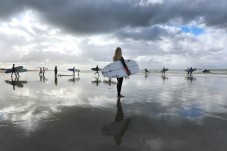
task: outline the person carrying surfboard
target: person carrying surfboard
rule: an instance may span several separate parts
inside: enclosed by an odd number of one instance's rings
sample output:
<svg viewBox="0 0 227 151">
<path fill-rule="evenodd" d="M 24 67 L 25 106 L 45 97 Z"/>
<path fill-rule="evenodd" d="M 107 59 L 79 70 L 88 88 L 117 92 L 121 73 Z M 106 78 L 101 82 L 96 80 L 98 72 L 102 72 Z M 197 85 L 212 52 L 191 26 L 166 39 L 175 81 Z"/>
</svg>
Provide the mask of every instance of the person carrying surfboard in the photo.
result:
<svg viewBox="0 0 227 151">
<path fill-rule="evenodd" d="M 94 75 L 98 73 L 98 77 L 99 75 L 99 69 L 98 64 L 95 69 L 96 71 L 96 73 Z"/>
<path fill-rule="evenodd" d="M 58 72 L 57 66 L 56 65 L 54 70 L 55 74 L 55 78 L 57 76 L 57 72 Z"/>
<path fill-rule="evenodd" d="M 117 47 L 115 51 L 115 53 L 113 57 L 113 61 L 119 61 L 119 60 L 121 61 L 124 68 L 128 76 L 131 74 L 130 71 L 129 71 L 127 66 L 125 62 L 123 57 L 122 56 L 122 51 L 120 47 Z M 121 78 L 117 78 L 117 94 L 118 92 L 117 96 L 119 97 L 123 97 L 125 96 L 121 95 L 121 90 L 123 81 L 123 77 L 119 77 Z"/>
<path fill-rule="evenodd" d="M 19 77 L 19 74 L 17 73 L 16 73 L 15 63 L 14 65 L 13 63 L 12 69 L 11 78 L 13 76 L 13 72 L 17 78 L 17 75 L 18 74 Z"/>
</svg>

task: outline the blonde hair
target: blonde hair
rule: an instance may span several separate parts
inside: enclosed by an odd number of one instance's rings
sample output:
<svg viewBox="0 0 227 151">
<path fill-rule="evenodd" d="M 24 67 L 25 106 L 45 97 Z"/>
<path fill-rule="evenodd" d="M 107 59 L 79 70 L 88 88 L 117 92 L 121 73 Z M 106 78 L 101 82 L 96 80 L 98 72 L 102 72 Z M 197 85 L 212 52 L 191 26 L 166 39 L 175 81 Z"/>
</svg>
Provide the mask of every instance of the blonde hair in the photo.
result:
<svg viewBox="0 0 227 151">
<path fill-rule="evenodd" d="M 113 61 L 117 61 L 121 59 L 122 57 L 122 51 L 120 47 L 117 47 L 115 51 L 115 55 L 113 57 Z"/>
</svg>

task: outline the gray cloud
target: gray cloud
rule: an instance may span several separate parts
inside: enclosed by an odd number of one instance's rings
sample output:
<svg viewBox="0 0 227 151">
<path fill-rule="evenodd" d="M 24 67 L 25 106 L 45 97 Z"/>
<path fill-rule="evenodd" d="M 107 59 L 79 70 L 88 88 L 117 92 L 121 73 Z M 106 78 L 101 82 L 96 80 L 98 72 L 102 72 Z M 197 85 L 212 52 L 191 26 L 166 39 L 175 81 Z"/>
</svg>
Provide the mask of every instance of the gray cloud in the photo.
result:
<svg viewBox="0 0 227 151">
<path fill-rule="evenodd" d="M 19 0 L 1 0 L 0 13 L 2 18 L 8 17 L 26 9 L 31 9 L 36 10 L 42 19 L 55 26 L 68 31 L 81 34 L 110 32 L 126 26 L 137 27 L 147 27 L 151 25 L 168 23 L 180 18 L 182 23 L 187 23 L 196 20 L 202 20 L 207 26 L 215 26 L 223 28 L 226 28 L 227 20 L 226 22 L 227 14 L 227 9 L 226 11 L 227 2 L 224 0 L 212 1 L 214 0 L 196 0 L 188 2 L 183 0 L 169 1 L 165 1 L 162 3 L 154 3 L 143 6 L 138 4 L 138 0 L 130 1 L 121 1 L 113 0 L 109 1 L 103 0 L 76 0 L 78 1 L 70 0 L 50 0 L 46 1 L 42 0 L 29 0 L 25 1 Z"/>
<path fill-rule="evenodd" d="M 70 63 L 72 62 L 96 64 L 100 63 L 111 62 L 115 47 L 120 46 L 123 50 L 123 54 L 125 58 L 137 59 L 145 57 L 147 60 L 140 60 L 141 64 L 163 64 L 163 60 L 168 60 L 172 57 L 174 59 L 185 58 L 186 62 L 194 62 L 201 64 L 210 62 L 223 67 L 222 61 L 226 62 L 226 50 L 223 44 L 226 43 L 225 36 L 227 21 L 227 9 L 226 11 L 227 2 L 224 0 L 212 1 L 214 0 L 194 0 L 189 2 L 185 0 L 176 0 L 172 1 L 164 0 L 159 3 L 147 3 L 143 0 L 112 0 L 108 1 L 104 0 L 50 0 L 46 1 L 42 0 L 0 0 L 1 4 L 0 9 L 0 20 L 8 22 L 14 17 L 19 18 L 22 16 L 19 14 L 31 9 L 34 14 L 35 18 L 34 24 L 38 22 L 47 25 L 47 29 L 43 30 L 35 26 L 31 26 L 32 32 L 22 25 L 12 26 L 11 29 L 15 28 L 25 33 L 25 35 L 5 34 L 0 33 L 0 38 L 1 42 L 0 49 L 1 54 L 5 53 L 5 56 L 0 58 L 1 62 L 15 61 L 33 62 L 31 61 L 42 62 L 48 60 L 51 62 L 61 62 Z M 209 29 L 210 31 L 203 33 L 204 37 L 200 35 L 196 36 L 189 33 L 183 33 L 178 26 L 189 24 L 200 25 L 205 29 Z M 80 41 L 64 41 L 67 34 L 69 34 Z M 99 36 L 100 44 L 95 43 L 95 38 L 92 44 L 90 36 Z M 48 35 L 48 32 L 55 28 L 59 29 L 58 34 Z M 78 50 L 82 52 L 78 55 L 73 52 Z M 219 42 L 214 45 L 214 41 L 219 38 Z M 64 47 L 67 42 L 73 45 Z M 141 6 L 141 1 L 147 4 Z M 115 42 L 106 42 L 111 39 Z M 168 27 L 175 28 L 171 31 Z M 203 63 L 198 62 L 203 60 Z"/>
</svg>

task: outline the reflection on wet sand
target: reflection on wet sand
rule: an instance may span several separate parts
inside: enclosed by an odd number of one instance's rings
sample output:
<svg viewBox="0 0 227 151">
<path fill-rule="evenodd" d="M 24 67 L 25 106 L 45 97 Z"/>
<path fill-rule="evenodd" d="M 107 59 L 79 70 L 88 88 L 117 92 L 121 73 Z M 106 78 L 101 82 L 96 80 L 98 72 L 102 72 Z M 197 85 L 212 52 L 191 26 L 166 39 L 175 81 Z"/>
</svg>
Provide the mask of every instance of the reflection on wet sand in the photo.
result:
<svg viewBox="0 0 227 151">
<path fill-rule="evenodd" d="M 169 78 L 167 77 L 164 75 L 163 75 L 160 77 L 164 80 L 167 80 Z"/>
<path fill-rule="evenodd" d="M 192 75 L 190 76 L 186 76 L 186 80 L 193 81 L 197 79 L 192 76 Z"/>
<path fill-rule="evenodd" d="M 69 83 L 70 82 L 76 83 L 75 82 L 80 80 L 80 78 L 78 76 L 77 79 L 74 75 L 73 78 L 68 79 Z"/>
<path fill-rule="evenodd" d="M 42 74 L 40 75 L 39 75 L 41 83 L 42 82 L 46 82 L 48 80 L 43 73 L 43 76 Z"/>
<path fill-rule="evenodd" d="M 126 131 L 128 126 L 130 122 L 130 119 L 124 119 L 123 109 L 122 108 L 120 98 L 118 98 L 117 101 L 117 111 L 115 119 L 115 122 L 109 124 L 104 126 L 102 130 L 105 135 L 110 135 L 114 136 L 115 142 L 117 145 L 121 145 L 122 141 L 122 137 L 124 136 L 125 131 Z"/>
<path fill-rule="evenodd" d="M 55 76 L 55 80 L 54 80 L 56 87 L 58 83 L 58 79 L 56 75 Z"/>
<path fill-rule="evenodd" d="M 107 80 L 103 80 L 103 83 L 108 84 L 110 86 L 113 84 L 117 84 L 117 82 L 112 80 L 111 79 L 111 78 Z"/>
<path fill-rule="evenodd" d="M 119 99 L 115 96 L 116 89 L 115 85 L 106 86 L 106 84 L 92 85 L 91 82 L 94 78 L 93 75 L 81 73 L 81 79 L 74 84 L 68 82 L 68 78 L 58 77 L 58 85 L 56 88 L 55 78 L 52 73 L 46 72 L 45 76 L 52 82 L 37 82 L 37 74 L 27 73 L 22 77 L 29 81 L 25 88 L 12 91 L 12 86 L 5 82 L 8 77 L 0 75 L 0 150 L 37 150 L 48 151 L 52 150 L 57 151 L 66 150 L 91 150 L 98 151 L 102 150 L 135 151 L 158 151 L 171 150 L 178 151 L 185 150 L 202 151 L 200 150 L 212 151 L 216 150 L 221 151 L 225 151 L 227 147 L 226 141 L 227 133 L 226 134 L 227 104 L 226 102 L 227 96 L 225 89 L 226 78 L 214 77 L 204 77 L 193 75 L 197 79 L 192 82 L 185 79 L 185 75 L 170 75 L 168 80 L 162 80 L 159 75 L 151 75 L 146 78 L 142 75 L 131 76 L 130 79 L 124 80 L 124 85 L 123 90 L 126 97 Z"/>
<path fill-rule="evenodd" d="M 103 81 L 99 80 L 99 76 L 94 78 L 97 80 L 93 80 L 92 83 L 96 84 L 96 86 L 100 85 L 98 84 L 102 82 Z"/>
<path fill-rule="evenodd" d="M 13 86 L 13 90 L 15 90 L 16 85 L 18 87 L 23 87 L 24 85 L 22 84 L 27 84 L 27 81 L 21 81 L 20 82 L 19 77 L 15 77 L 14 80 L 12 76 L 11 79 L 12 80 L 5 80 L 5 82 Z"/>
</svg>

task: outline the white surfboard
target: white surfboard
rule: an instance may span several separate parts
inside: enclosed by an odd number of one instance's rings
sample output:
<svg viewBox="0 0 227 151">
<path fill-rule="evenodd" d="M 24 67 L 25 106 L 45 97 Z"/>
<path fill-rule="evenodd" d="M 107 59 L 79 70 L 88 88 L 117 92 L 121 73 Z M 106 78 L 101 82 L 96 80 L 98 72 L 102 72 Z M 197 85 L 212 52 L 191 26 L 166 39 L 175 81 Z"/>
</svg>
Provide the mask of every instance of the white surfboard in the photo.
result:
<svg viewBox="0 0 227 151">
<path fill-rule="evenodd" d="M 117 61 L 112 63 L 111 63 L 107 65 L 102 69 L 102 73 L 104 77 L 115 78 L 125 77 L 128 76 L 125 69 L 124 69 L 123 65 L 121 61 Z M 125 62 L 127 66 L 131 73 L 131 75 L 136 74 L 139 70 L 138 64 L 133 60 L 125 60 Z"/>
</svg>

